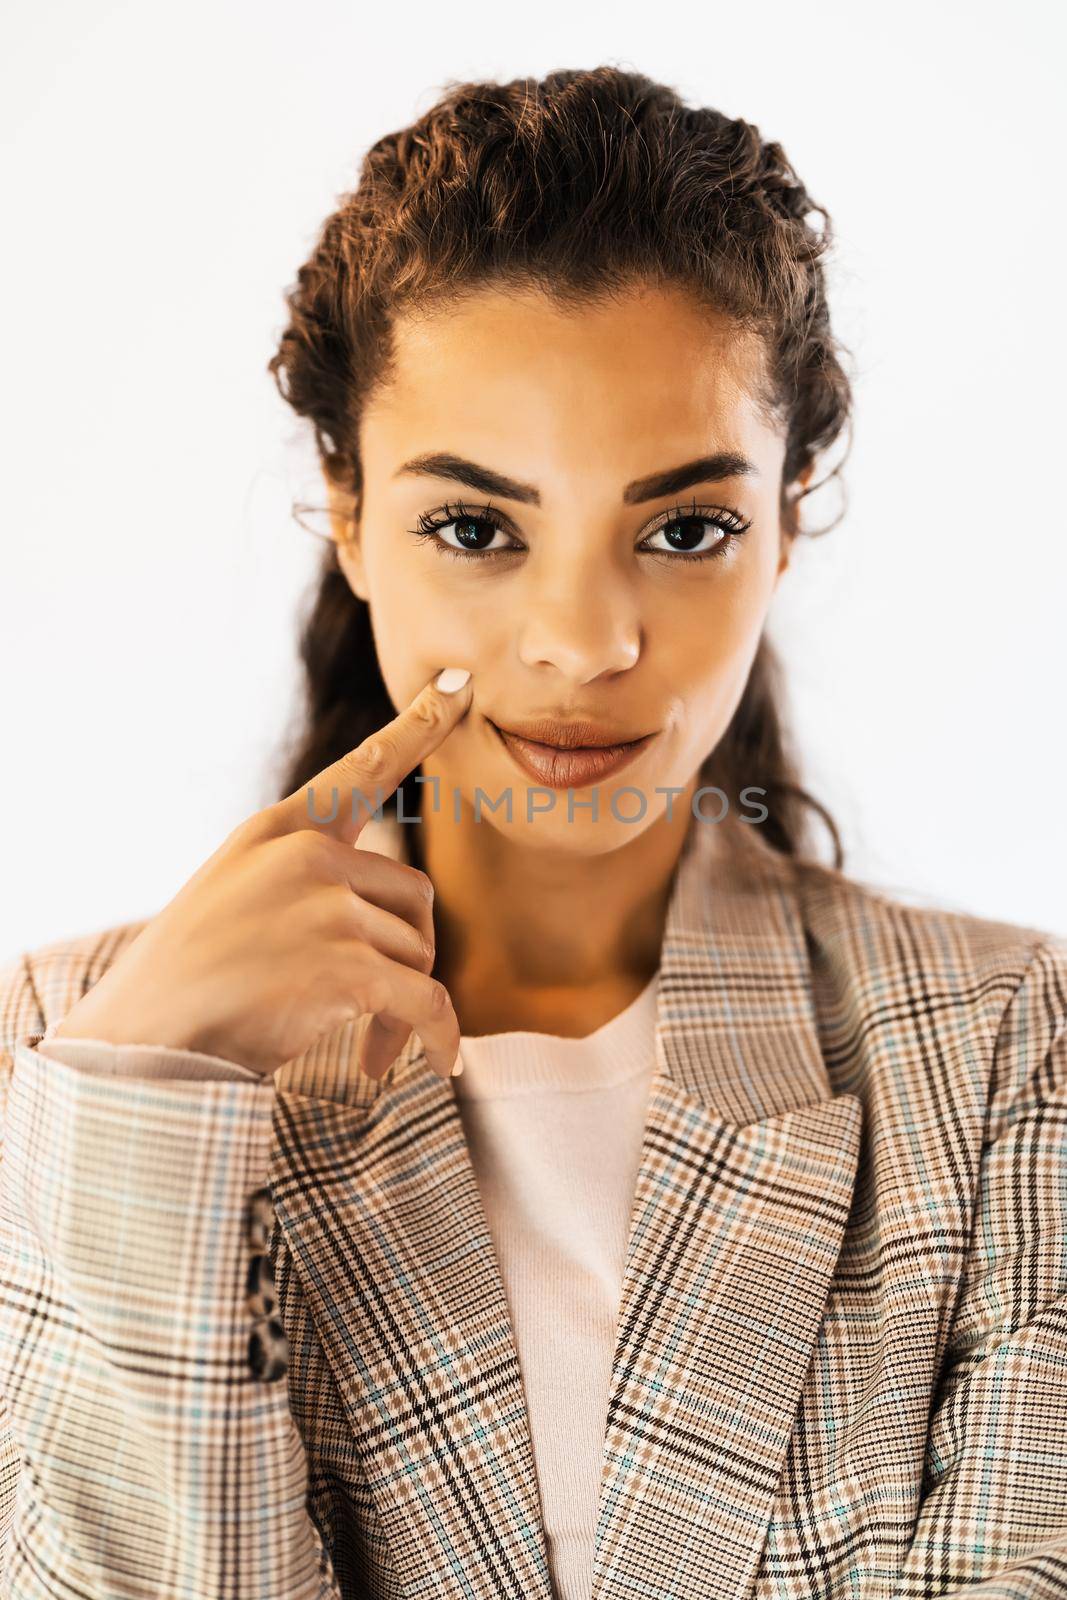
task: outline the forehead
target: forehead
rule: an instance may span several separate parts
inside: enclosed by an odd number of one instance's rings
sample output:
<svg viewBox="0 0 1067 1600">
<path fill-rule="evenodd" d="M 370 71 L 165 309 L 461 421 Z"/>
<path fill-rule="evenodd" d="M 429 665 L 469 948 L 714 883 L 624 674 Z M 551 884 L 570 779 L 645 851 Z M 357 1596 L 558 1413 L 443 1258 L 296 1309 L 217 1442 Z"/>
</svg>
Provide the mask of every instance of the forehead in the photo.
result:
<svg viewBox="0 0 1067 1600">
<path fill-rule="evenodd" d="M 494 287 L 476 290 L 447 307 L 399 315 L 394 323 L 393 362 L 389 380 L 372 398 L 364 413 L 365 443 L 402 450 L 414 441 L 436 448 L 458 437 L 500 441 L 517 438 L 535 449 L 590 452 L 626 449 L 654 440 L 752 449 L 763 455 L 780 431 L 762 401 L 765 357 L 761 340 L 721 313 L 701 305 L 681 288 L 640 287 L 610 298 L 564 307 L 538 290 Z"/>
</svg>

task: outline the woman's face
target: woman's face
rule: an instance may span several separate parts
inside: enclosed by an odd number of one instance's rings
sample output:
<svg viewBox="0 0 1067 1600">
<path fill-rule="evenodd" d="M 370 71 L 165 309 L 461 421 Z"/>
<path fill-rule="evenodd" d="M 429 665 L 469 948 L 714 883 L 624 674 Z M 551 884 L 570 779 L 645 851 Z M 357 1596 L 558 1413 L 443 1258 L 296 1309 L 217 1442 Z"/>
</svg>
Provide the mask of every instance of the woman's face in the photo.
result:
<svg viewBox="0 0 1067 1600">
<path fill-rule="evenodd" d="M 678 290 L 640 288 L 622 299 L 565 311 L 537 292 L 492 288 L 446 311 L 396 323 L 395 377 L 366 408 L 359 438 L 365 488 L 358 522 L 338 553 L 352 589 L 368 602 L 384 682 L 398 711 L 445 665 L 470 668 L 474 698 L 467 716 L 422 767 L 423 777 L 438 779 L 440 816 L 449 820 L 482 790 L 481 822 L 532 846 L 586 853 L 613 850 L 680 804 L 688 808 L 699 766 L 721 738 L 740 699 L 789 545 L 779 522 L 784 436 L 758 403 L 761 347 Z M 620 740 L 655 734 L 624 770 L 565 790 L 539 789 L 494 730 L 544 718 L 596 722 Z M 709 794 L 700 809 L 713 820 L 722 804 Z M 434 790 L 427 784 L 420 809 L 430 812 Z"/>
</svg>

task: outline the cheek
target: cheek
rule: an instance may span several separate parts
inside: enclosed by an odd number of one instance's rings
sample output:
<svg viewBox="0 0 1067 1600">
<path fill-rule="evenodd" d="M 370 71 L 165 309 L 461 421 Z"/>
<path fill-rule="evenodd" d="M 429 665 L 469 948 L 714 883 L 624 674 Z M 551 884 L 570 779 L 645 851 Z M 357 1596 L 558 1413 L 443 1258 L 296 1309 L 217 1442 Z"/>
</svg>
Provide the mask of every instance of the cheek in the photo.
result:
<svg viewBox="0 0 1067 1600">
<path fill-rule="evenodd" d="M 427 560 L 396 564 L 392 570 L 381 572 L 371 570 L 369 580 L 370 616 L 381 674 L 393 703 L 399 707 L 405 705 L 445 666 L 467 667 L 477 679 L 500 659 L 499 606 L 492 613 L 473 602 L 459 604 L 454 591 L 446 595 L 432 573 L 425 572 Z"/>
<path fill-rule="evenodd" d="M 704 662 L 704 677 L 710 667 L 726 668 L 732 663 L 750 660 L 763 628 L 773 587 L 757 562 L 745 560 L 746 551 L 740 551 L 740 558 L 711 573 L 707 582 L 696 581 L 689 589 L 680 584 L 657 612 L 654 626 L 662 647 L 675 658 Z"/>
<path fill-rule="evenodd" d="M 668 614 L 659 616 L 655 630 L 658 677 L 671 687 L 684 708 L 681 714 L 693 746 L 692 754 L 703 756 L 708 739 L 713 742 L 721 736 L 742 695 L 762 635 L 773 585 L 756 563 L 739 561 L 728 571 L 721 571 L 684 601 L 676 596 Z"/>
</svg>

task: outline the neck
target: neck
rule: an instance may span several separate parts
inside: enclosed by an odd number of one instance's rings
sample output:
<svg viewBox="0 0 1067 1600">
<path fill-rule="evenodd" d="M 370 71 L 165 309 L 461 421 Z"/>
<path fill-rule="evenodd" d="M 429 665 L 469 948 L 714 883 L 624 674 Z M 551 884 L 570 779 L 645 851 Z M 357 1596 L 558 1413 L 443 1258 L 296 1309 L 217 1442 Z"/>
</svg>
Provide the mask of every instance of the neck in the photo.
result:
<svg viewBox="0 0 1067 1600">
<path fill-rule="evenodd" d="M 581 854 L 529 845 L 500 832 L 465 806 L 459 817 L 427 811 L 419 828 L 421 863 L 435 884 L 434 917 L 437 957 L 433 972 L 448 988 L 465 1034 L 525 1027 L 579 1035 L 598 1025 L 597 1016 L 610 1016 L 642 990 L 658 967 L 673 878 L 692 818 L 690 806 L 697 779 L 675 801 L 672 818 L 662 816 L 631 840 L 609 852 Z"/>
</svg>

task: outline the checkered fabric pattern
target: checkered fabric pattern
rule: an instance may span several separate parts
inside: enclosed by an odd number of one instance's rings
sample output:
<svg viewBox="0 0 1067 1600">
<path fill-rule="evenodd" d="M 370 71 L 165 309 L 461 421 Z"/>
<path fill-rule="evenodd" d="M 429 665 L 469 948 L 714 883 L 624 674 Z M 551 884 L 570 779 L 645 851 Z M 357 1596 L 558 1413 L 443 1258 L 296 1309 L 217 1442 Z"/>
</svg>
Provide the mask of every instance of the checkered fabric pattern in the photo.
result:
<svg viewBox="0 0 1067 1600">
<path fill-rule="evenodd" d="M 592 1600 L 899 1600 L 948 1595 L 1025 1600 L 1067 1596 L 1067 941 L 1048 932 L 901 901 L 823 866 L 791 864 L 759 845 L 734 860 L 712 852 L 709 825 L 693 825 L 672 883 L 658 993 L 656 1064 L 634 1197 L 602 1460 Z M 351 1071 L 355 1025 L 336 1031 L 267 1081 L 134 1080 L 84 1074 L 39 1055 L 37 1045 L 144 925 L 137 922 L 30 951 L 0 974 L 0 1527 L 3 1595 L 13 1600 L 553 1600 L 525 1402 L 505 1297 L 451 1085 L 431 1073 L 416 1034 L 380 1085 Z M 286 1360 L 252 1359 L 251 1334 L 274 1317 Z"/>
</svg>

